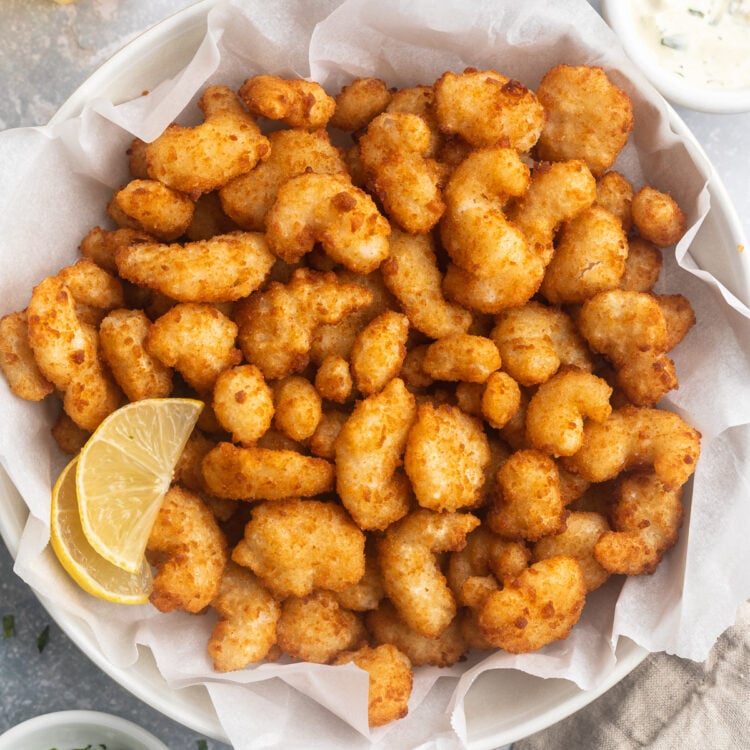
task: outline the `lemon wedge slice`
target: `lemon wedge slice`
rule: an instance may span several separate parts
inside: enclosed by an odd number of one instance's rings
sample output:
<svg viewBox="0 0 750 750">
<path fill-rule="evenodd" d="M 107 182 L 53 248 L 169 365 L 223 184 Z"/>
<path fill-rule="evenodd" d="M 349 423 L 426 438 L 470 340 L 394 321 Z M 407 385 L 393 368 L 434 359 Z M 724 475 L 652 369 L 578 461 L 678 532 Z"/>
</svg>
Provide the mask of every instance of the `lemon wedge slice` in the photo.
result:
<svg viewBox="0 0 750 750">
<path fill-rule="evenodd" d="M 89 593 L 101 599 L 122 604 L 138 604 L 147 602 L 152 588 L 152 576 L 150 567 L 145 561 L 137 574 L 128 573 L 99 556 L 88 542 L 82 530 L 77 499 L 75 473 L 78 460 L 76 456 L 62 471 L 52 491 L 51 512 L 51 545 L 62 566 L 79 586 Z"/>
<path fill-rule="evenodd" d="M 162 398 L 132 402 L 109 415 L 94 432 L 80 451 L 76 472 L 76 488 L 82 528 L 89 543 L 99 555 L 125 571 L 135 574 L 141 569 L 148 538 L 164 496 L 171 483 L 174 469 L 203 407 L 203 402 L 194 399 Z"/>
</svg>

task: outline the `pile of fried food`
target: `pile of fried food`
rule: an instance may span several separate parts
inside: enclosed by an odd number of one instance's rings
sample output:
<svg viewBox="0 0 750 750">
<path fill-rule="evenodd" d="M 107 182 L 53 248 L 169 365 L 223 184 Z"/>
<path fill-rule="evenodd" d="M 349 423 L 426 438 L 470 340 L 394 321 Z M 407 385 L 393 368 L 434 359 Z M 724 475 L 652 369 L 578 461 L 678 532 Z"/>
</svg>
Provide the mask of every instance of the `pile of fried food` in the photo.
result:
<svg viewBox="0 0 750 750">
<path fill-rule="evenodd" d="M 36 401 L 58 393 L 64 407 L 52 433 L 63 450 L 74 454 L 102 419 L 126 400 L 194 395 L 206 403 L 154 526 L 147 553 L 156 570 L 152 602 L 158 610 L 219 613 L 207 649 L 219 671 L 285 657 L 327 664 L 354 662 L 370 674 L 369 721 L 375 727 L 406 715 L 414 666 L 455 664 L 471 649 L 535 650 L 569 635 L 589 593 L 613 575 L 650 574 L 677 538 L 682 518 L 681 493 L 698 460 L 700 435 L 678 415 L 655 406 L 678 383 L 670 353 L 695 323 L 693 309 L 681 294 L 654 294 L 663 254 L 685 231 L 685 216 L 669 194 L 631 183 L 612 167 L 633 126 L 631 101 L 599 67 L 559 65 L 549 70 L 535 91 L 493 70 L 446 72 L 432 84 L 392 90 L 380 79 L 357 78 L 332 98 L 318 83 L 257 74 L 235 90 L 211 85 L 201 96 L 202 122 L 190 128 L 173 123 L 153 143 L 134 142 L 128 153 L 131 178 L 106 206 L 116 228 L 94 227 L 80 242 L 81 260 L 38 284 L 26 310 L 5 316 L 0 326 L 2 369 L 17 396 Z"/>
</svg>

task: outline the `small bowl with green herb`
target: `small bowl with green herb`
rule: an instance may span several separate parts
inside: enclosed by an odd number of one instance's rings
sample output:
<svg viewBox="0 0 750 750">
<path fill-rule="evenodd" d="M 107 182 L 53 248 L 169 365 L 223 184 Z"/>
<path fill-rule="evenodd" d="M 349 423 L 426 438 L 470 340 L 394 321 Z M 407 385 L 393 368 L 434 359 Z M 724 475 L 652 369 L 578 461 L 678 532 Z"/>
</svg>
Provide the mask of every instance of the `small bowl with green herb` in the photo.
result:
<svg viewBox="0 0 750 750">
<path fill-rule="evenodd" d="M 0 750 L 168 750 L 167 746 L 154 736 L 137 725 L 120 717 L 100 712 L 80 710 L 73 710 L 50 713 L 38 716 L 21 723 L 0 735 Z"/>
</svg>

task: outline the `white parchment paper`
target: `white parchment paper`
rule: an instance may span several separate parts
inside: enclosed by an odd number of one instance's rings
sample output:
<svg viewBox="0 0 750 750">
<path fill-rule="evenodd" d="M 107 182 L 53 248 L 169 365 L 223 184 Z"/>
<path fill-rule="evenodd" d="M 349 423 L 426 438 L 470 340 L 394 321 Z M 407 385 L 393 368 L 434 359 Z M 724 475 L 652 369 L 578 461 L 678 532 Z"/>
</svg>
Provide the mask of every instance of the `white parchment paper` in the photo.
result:
<svg viewBox="0 0 750 750">
<path fill-rule="evenodd" d="M 47 127 L 12 130 L 0 134 L 0 273 L 0 314 L 25 308 L 35 283 L 77 259 L 78 242 L 92 226 L 106 222 L 105 206 L 113 190 L 128 178 L 124 153 L 134 135 L 150 141 L 172 120 L 198 121 L 194 101 L 208 82 L 239 86 L 248 76 L 262 72 L 317 79 L 333 93 L 356 76 L 378 75 L 394 87 L 432 82 L 447 69 L 493 68 L 534 88 L 546 70 L 558 63 L 601 65 L 633 99 L 636 127 L 616 166 L 639 187 L 646 182 L 672 193 L 689 216 L 690 230 L 674 252 L 666 252 L 660 290 L 687 294 L 696 310 L 698 324 L 674 354 L 681 386 L 663 404 L 679 412 L 703 433 L 702 456 L 686 499 L 687 517 L 681 538 L 654 575 L 612 582 L 593 594 L 569 638 L 530 655 L 474 654 L 451 670 L 418 669 L 409 718 L 371 733 L 367 726 L 366 675 L 357 669 L 304 664 L 267 664 L 225 675 L 214 674 L 204 648 L 215 616 L 161 615 L 149 606 L 120 607 L 95 600 L 79 590 L 59 568 L 48 547 L 49 488 L 65 461 L 48 434 L 57 412 L 53 403 L 31 404 L 16 399 L 0 379 L 0 461 L 28 505 L 30 517 L 20 542 L 15 571 L 41 594 L 90 624 L 107 659 L 122 668 L 136 661 L 138 644 L 151 648 L 161 673 L 172 687 L 205 683 L 225 731 L 238 750 L 272 747 L 460 748 L 468 737 L 463 696 L 483 670 L 513 668 L 544 677 L 565 677 L 587 691 L 601 685 L 614 668 L 617 639 L 625 635 L 646 648 L 703 660 L 719 634 L 733 622 L 737 606 L 750 595 L 750 549 L 743 530 L 750 527 L 748 448 L 750 441 L 750 399 L 746 398 L 750 369 L 750 312 L 717 278 L 699 269 L 689 248 L 709 209 L 711 169 L 698 151 L 671 132 L 666 106 L 623 56 L 613 35 L 587 2 L 424 0 L 314 0 L 227 0 L 211 9 L 205 41 L 184 71 L 133 102 L 92 101 L 78 117 Z M 738 250 L 728 241 L 700 252 L 709 253 L 727 285 L 734 274 L 748 274 L 747 263 L 731 256 Z"/>
</svg>

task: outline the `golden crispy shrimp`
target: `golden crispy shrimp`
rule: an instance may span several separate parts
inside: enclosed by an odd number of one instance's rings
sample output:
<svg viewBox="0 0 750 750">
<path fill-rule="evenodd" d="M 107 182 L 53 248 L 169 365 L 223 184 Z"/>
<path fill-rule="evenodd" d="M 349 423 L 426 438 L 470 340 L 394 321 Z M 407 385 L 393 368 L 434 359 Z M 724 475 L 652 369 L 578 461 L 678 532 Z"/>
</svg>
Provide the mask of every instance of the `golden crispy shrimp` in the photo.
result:
<svg viewBox="0 0 750 750">
<path fill-rule="evenodd" d="M 650 292 L 655 285 L 660 275 L 663 264 L 663 258 L 661 250 L 643 238 L 635 236 L 628 239 L 628 253 L 625 263 L 625 269 L 620 281 L 619 287 L 626 290 L 642 292 Z"/>
<path fill-rule="evenodd" d="M 437 224 L 445 209 L 441 192 L 442 170 L 437 161 L 426 156 L 431 144 L 431 133 L 427 124 L 419 115 L 400 112 L 385 112 L 374 118 L 358 142 L 360 155 L 367 183 L 382 203 L 387 216 L 404 230 L 413 234 L 423 233 L 430 230 Z"/>
<path fill-rule="evenodd" d="M 409 329 L 409 320 L 405 314 L 389 310 L 382 313 L 367 324 L 358 334 L 352 347 L 350 358 L 351 371 L 356 388 L 365 396 L 378 392 L 400 372 L 406 353 L 406 346 Z"/>
<path fill-rule="evenodd" d="M 502 590 L 490 592 L 478 610 L 477 619 L 482 633 L 488 642 L 511 653 L 523 653 L 536 650 L 554 641 L 565 639 L 579 618 L 586 599 L 586 588 L 581 567 L 572 556 L 559 555 L 535 563 L 516 578 L 507 580 Z"/>
<path fill-rule="evenodd" d="M 203 458 L 215 445 L 216 441 L 211 438 L 198 428 L 195 428 L 188 439 L 174 471 L 174 481 L 187 488 L 205 496 L 208 492 L 203 475 L 201 466 Z"/>
<path fill-rule="evenodd" d="M 681 342 L 695 324 L 697 319 L 689 300 L 682 294 L 655 294 L 654 296 L 664 316 L 667 329 L 667 351 L 670 351 Z"/>
<path fill-rule="evenodd" d="M 520 408 L 521 404 L 521 392 L 518 384 L 507 372 L 497 371 L 491 374 L 485 383 L 481 394 L 480 413 L 483 419 L 492 427 L 496 429 L 502 429 L 510 421 Z"/>
<path fill-rule="evenodd" d="M 389 254 L 388 237 L 390 233 L 390 226 L 369 195 L 352 184 L 346 174 L 319 174 L 308 172 L 292 178 L 285 182 L 278 191 L 275 202 L 266 215 L 266 237 L 270 248 L 275 255 L 288 263 L 296 263 L 319 242 L 326 253 L 333 260 L 358 273 L 366 274 L 376 269 Z"/>
<path fill-rule="evenodd" d="M 328 124 L 332 127 L 349 132 L 359 131 L 367 126 L 369 122 L 386 109 L 393 96 L 393 92 L 382 79 L 371 77 L 357 77 L 349 84 L 343 87 L 335 97 L 335 111 Z"/>
<path fill-rule="evenodd" d="M 292 439 L 302 443 L 312 437 L 322 417 L 322 399 L 311 382 L 306 378 L 299 375 L 291 375 L 273 384 L 274 422 L 275 427 Z"/>
<path fill-rule="evenodd" d="M 389 528 L 378 542 L 379 559 L 384 589 L 405 623 L 427 637 L 437 637 L 445 630 L 456 615 L 457 605 L 438 563 L 437 556 L 440 552 L 461 550 L 465 545 L 467 534 L 481 522 L 471 514 L 449 512 L 440 513 L 420 508 Z"/>
<path fill-rule="evenodd" d="M 203 458 L 202 467 L 207 487 L 213 495 L 225 498 L 245 500 L 279 500 L 290 497 L 309 497 L 325 493 L 334 488 L 334 465 L 323 459 L 304 455 L 293 450 L 273 449 L 255 446 L 239 447 L 227 442 L 220 442 Z"/>
<path fill-rule="evenodd" d="M 700 451 L 700 433 L 676 414 L 665 410 L 627 405 L 614 411 L 606 421 L 601 423 L 590 421 L 584 426 L 584 440 L 581 449 L 572 456 L 561 459 L 564 467 L 591 482 L 602 482 L 616 477 L 620 472 L 651 467 L 667 489 L 674 489 L 682 486 L 694 472 Z"/>
<path fill-rule="evenodd" d="M 212 403 L 213 410 L 221 426 L 230 433 L 234 442 L 248 446 L 258 440 L 270 428 L 274 413 L 273 393 L 257 367 L 250 364 L 243 364 L 225 370 L 219 374 L 214 385 Z"/>
<path fill-rule="evenodd" d="M 79 246 L 80 255 L 96 263 L 100 267 L 112 274 L 117 274 L 117 267 L 115 261 L 115 253 L 121 248 L 140 241 L 153 242 L 155 238 L 144 232 L 128 228 L 120 228 L 113 230 L 106 230 L 96 226 L 91 229 L 82 239 Z"/>
<path fill-rule="evenodd" d="M 360 527 L 366 530 L 382 530 L 408 513 L 413 500 L 408 479 L 399 468 L 410 429 L 416 416 L 415 399 L 400 379 L 395 378 L 379 392 L 358 402 L 339 433 L 335 443 L 336 489 L 343 504 Z"/>
<path fill-rule="evenodd" d="M 316 372 L 314 383 L 316 389 L 322 398 L 335 403 L 343 404 L 350 399 L 354 385 L 349 362 L 339 354 L 330 354 L 323 359 Z"/>
<path fill-rule="evenodd" d="M 57 419 L 50 432 L 61 451 L 72 456 L 76 455 L 81 449 L 90 435 L 89 431 L 79 427 L 65 411 L 60 411 Z"/>
<path fill-rule="evenodd" d="M 208 643 L 208 653 L 216 670 L 222 672 L 237 670 L 264 659 L 276 642 L 276 628 L 281 612 L 280 605 L 251 571 L 229 560 L 225 566 L 218 592 L 211 602 L 211 606 L 220 616 L 212 631 Z"/>
<path fill-rule="evenodd" d="M 547 72 L 537 88 L 537 95 L 547 114 L 547 119 L 538 141 L 536 151 L 538 158 L 551 161 L 560 161 L 568 159 L 583 159 L 596 177 L 612 166 L 627 140 L 633 125 L 632 105 L 628 96 L 611 82 L 601 67 L 557 65 Z"/>
<path fill-rule="evenodd" d="M 375 648 L 365 645 L 353 651 L 340 654 L 332 663 L 339 665 L 353 662 L 360 668 L 367 672 L 369 677 L 368 706 L 368 722 L 371 727 L 381 726 L 402 718 L 408 714 L 408 701 L 413 687 L 413 675 L 410 659 L 392 644 L 383 644 Z"/>
<path fill-rule="evenodd" d="M 253 507 L 251 519 L 245 527 L 244 538 L 236 545 L 231 558 L 239 564 L 250 568 L 277 597 L 306 596 L 318 588 L 339 591 L 360 580 L 365 570 L 365 536 L 338 504 L 291 498 L 284 500 L 262 503 Z"/>
<path fill-rule="evenodd" d="M 633 222 L 640 236 L 661 248 L 676 244 L 684 234 L 686 227 L 686 217 L 672 196 L 645 185 L 634 195 L 631 208 Z"/>
<path fill-rule="evenodd" d="M 317 128 L 324 127 L 334 114 L 336 105 L 334 98 L 330 97 L 318 83 L 301 79 L 285 79 L 272 75 L 257 75 L 246 80 L 239 89 L 239 95 L 251 113 L 274 120 L 279 120 L 292 127 Z"/>
<path fill-rule="evenodd" d="M 596 204 L 608 210 L 620 220 L 623 229 L 627 234 L 632 226 L 631 206 L 634 193 L 633 185 L 619 171 L 611 170 L 606 172 L 597 179 L 596 186 Z"/>
<path fill-rule="evenodd" d="M 484 383 L 492 373 L 501 367 L 501 358 L 496 346 L 490 338 L 466 333 L 446 336 L 428 345 L 422 364 L 423 371 L 434 380 L 459 381 L 478 383 Z"/>
<path fill-rule="evenodd" d="M 336 598 L 343 608 L 359 612 L 364 612 L 376 609 L 385 596 L 373 537 L 368 537 L 365 548 L 365 573 L 359 581 L 335 593 Z"/>
<path fill-rule="evenodd" d="M 192 221 L 185 231 L 186 240 L 195 241 L 206 240 L 218 235 L 228 234 L 240 229 L 239 225 L 224 212 L 219 195 L 219 191 L 213 191 L 201 195 L 195 203 L 195 208 Z"/>
<path fill-rule="evenodd" d="M 445 140 L 440 130 L 435 109 L 434 90 L 432 86 L 422 85 L 411 86 L 394 91 L 390 101 L 386 108 L 386 112 L 398 112 L 415 114 L 421 117 L 430 129 L 430 144 L 424 155 L 428 157 L 436 158 L 445 165 L 445 161 L 439 153 Z"/>
<path fill-rule="evenodd" d="M 204 122 L 190 129 L 173 123 L 145 149 L 149 177 L 196 199 L 202 194 L 219 188 L 234 178 L 251 170 L 269 151 L 268 139 L 261 133 L 253 116 L 248 113 L 235 93 L 225 86 L 210 86 L 204 92 L 198 105 L 204 114 Z"/>
<path fill-rule="evenodd" d="M 146 552 L 148 559 L 157 569 L 150 598 L 151 603 L 162 612 L 181 610 L 194 613 L 199 612 L 211 603 L 219 591 L 223 571 L 228 558 L 226 541 L 212 513 L 197 494 L 174 484 L 167 493 L 158 513 L 148 541 Z"/>
<path fill-rule="evenodd" d="M 118 250 L 115 257 L 118 270 L 122 277 L 142 287 L 148 287 L 181 302 L 206 302 L 215 303 L 235 301 L 247 296 L 260 287 L 269 274 L 275 260 L 262 234 L 238 231 L 180 245 L 139 242 Z"/>
<path fill-rule="evenodd" d="M 545 123 L 545 111 L 537 96 L 518 81 L 509 78 L 493 70 L 481 71 L 468 67 L 463 73 L 445 72 L 434 84 L 436 111 L 441 130 L 446 133 L 459 135 L 473 146 L 479 148 L 493 145 L 506 139 L 512 148 L 522 151 L 529 151 L 537 141 Z"/>
<path fill-rule="evenodd" d="M 612 389 L 606 381 L 590 373 L 573 369 L 566 369 L 559 372 L 540 386 L 530 399 L 526 414 L 527 437 L 532 446 L 553 456 L 573 455 L 579 449 L 583 441 L 584 418 L 603 423 L 610 415 L 612 410 L 610 403 Z"/>
<path fill-rule="evenodd" d="M 0 320 L 0 367 L 12 392 L 20 398 L 32 401 L 40 401 L 55 390 L 54 386 L 40 371 L 29 342 L 28 321 L 26 311 L 20 311 L 3 316 Z"/>
<path fill-rule="evenodd" d="M 71 265 L 63 268 L 58 272 L 58 276 L 70 291 L 78 305 L 104 311 L 109 311 L 123 306 L 125 302 L 124 288 L 121 280 L 99 266 L 90 259 L 84 258 Z"/>
<path fill-rule="evenodd" d="M 404 467 L 420 506 L 436 511 L 454 511 L 479 504 L 481 488 L 485 480 L 484 470 L 490 461 L 490 452 L 487 438 L 480 420 L 466 414 L 457 407 L 446 404 L 435 406 L 427 401 L 417 408 L 417 417 L 409 432 L 404 455 Z"/>
</svg>

